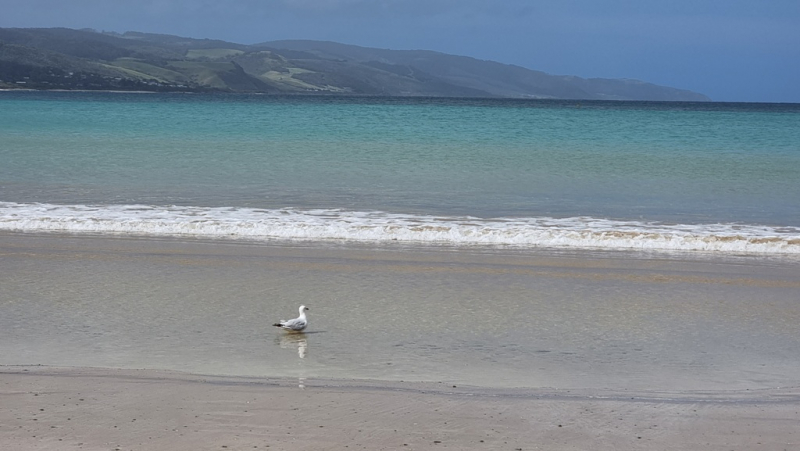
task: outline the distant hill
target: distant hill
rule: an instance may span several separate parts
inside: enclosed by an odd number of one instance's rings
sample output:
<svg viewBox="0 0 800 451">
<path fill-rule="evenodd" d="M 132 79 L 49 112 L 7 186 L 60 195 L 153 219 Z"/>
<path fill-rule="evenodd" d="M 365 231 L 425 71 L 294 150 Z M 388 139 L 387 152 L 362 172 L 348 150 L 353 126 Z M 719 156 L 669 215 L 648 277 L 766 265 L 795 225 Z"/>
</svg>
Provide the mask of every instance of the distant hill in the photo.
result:
<svg viewBox="0 0 800 451">
<path fill-rule="evenodd" d="M 0 28 L 0 89 L 57 89 L 254 92 L 273 94 L 306 94 L 408 96 L 542 98 L 602 100 L 710 101 L 708 97 L 690 91 L 656 85 L 640 81 L 619 79 L 587 79 L 571 76 L 558 76 L 516 66 L 423 50 L 385 50 L 318 41 L 277 41 L 246 45 L 214 40 L 132 32 L 121 34 L 59 28 L 36 29 Z"/>
</svg>

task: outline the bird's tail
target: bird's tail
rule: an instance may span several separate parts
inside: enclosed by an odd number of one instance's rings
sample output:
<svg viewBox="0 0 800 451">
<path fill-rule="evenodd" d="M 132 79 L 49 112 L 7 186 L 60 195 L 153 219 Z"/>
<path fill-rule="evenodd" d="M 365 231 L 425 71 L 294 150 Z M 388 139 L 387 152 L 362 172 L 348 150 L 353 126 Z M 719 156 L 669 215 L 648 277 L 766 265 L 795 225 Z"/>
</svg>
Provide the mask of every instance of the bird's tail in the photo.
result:
<svg viewBox="0 0 800 451">
<path fill-rule="evenodd" d="M 274 323 L 273 326 L 280 327 L 282 327 L 282 324 L 278 323 Z"/>
</svg>

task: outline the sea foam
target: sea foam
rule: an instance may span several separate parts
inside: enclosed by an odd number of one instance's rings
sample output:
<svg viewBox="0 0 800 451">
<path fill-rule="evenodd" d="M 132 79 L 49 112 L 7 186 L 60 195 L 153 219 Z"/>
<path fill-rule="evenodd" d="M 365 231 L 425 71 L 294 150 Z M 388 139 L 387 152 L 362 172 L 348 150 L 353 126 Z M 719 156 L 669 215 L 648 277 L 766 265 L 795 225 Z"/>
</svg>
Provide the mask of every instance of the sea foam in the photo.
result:
<svg viewBox="0 0 800 451">
<path fill-rule="evenodd" d="M 800 254 L 800 228 L 737 224 L 672 224 L 638 221 L 624 221 L 587 217 L 555 218 L 544 217 L 524 218 L 488 218 L 411 215 L 369 211 L 271 209 L 130 205 L 59 205 L 53 204 L 0 202 L 0 230 L 14 231 L 113 234 L 127 234 L 145 236 L 180 236 L 256 240 L 341 240 L 371 243 L 396 242 L 441 244 L 458 246 L 481 245 L 495 246 L 624 249 L 762 254 Z"/>
</svg>

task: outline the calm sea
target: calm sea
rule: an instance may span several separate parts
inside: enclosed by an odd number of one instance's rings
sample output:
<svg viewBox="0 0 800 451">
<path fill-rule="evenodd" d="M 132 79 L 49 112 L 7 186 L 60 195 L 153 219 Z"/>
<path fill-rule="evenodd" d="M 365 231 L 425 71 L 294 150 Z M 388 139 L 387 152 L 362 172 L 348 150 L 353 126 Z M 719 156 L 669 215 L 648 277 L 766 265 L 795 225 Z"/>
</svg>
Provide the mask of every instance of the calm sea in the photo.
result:
<svg viewBox="0 0 800 451">
<path fill-rule="evenodd" d="M 0 96 L 0 230 L 111 233 L 259 240 L 338 240 L 378 243 L 394 241 L 424 244 L 672 250 L 779 255 L 800 253 L 800 104 L 665 103 L 507 100 L 351 98 L 165 94 L 2 92 Z"/>
</svg>

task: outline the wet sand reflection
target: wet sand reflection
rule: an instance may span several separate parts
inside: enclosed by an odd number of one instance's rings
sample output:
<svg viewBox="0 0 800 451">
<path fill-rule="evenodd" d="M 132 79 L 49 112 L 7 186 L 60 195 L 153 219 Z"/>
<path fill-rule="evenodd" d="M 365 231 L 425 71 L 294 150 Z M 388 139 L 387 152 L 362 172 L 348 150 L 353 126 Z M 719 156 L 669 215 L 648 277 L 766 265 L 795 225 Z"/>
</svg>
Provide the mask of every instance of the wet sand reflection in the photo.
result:
<svg viewBox="0 0 800 451">
<path fill-rule="evenodd" d="M 305 333 L 300 332 L 298 333 L 285 333 L 280 336 L 277 341 L 281 349 L 297 349 L 299 359 L 304 359 L 308 352 L 308 341 Z"/>
</svg>

